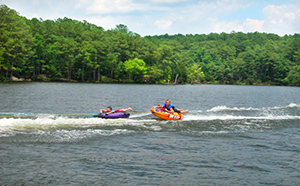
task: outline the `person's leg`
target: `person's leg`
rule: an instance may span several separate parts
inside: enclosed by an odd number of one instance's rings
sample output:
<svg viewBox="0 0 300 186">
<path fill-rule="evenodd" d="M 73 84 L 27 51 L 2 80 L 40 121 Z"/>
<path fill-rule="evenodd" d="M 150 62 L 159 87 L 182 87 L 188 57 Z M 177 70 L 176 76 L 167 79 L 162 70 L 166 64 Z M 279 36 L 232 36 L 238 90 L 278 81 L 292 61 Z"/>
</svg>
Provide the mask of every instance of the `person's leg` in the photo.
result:
<svg viewBox="0 0 300 186">
<path fill-rule="evenodd" d="M 133 109 L 129 107 L 130 108 L 124 109 L 121 110 L 123 111 L 129 111 L 127 110 L 133 111 Z"/>
<path fill-rule="evenodd" d="M 185 110 L 185 111 L 181 109 L 181 113 L 188 113 L 188 110 Z"/>
</svg>

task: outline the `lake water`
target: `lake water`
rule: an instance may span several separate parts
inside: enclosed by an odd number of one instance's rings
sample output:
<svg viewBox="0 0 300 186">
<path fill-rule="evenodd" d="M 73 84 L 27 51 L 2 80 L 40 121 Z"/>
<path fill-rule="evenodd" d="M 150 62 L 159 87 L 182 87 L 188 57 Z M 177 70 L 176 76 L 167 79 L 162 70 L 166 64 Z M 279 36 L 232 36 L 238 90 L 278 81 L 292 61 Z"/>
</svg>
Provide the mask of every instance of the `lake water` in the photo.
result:
<svg viewBox="0 0 300 186">
<path fill-rule="evenodd" d="M 300 87 L 209 85 L 135 85 L 68 83 L 29 83 L 16 83 L 0 84 L 0 185 L 300 185 Z M 166 121 L 158 119 L 150 113 L 151 106 L 162 104 L 169 98 L 176 107 L 189 110 L 183 121 Z M 108 120 L 90 117 L 107 105 L 117 109 L 130 107 L 134 109 L 129 119 Z"/>
</svg>

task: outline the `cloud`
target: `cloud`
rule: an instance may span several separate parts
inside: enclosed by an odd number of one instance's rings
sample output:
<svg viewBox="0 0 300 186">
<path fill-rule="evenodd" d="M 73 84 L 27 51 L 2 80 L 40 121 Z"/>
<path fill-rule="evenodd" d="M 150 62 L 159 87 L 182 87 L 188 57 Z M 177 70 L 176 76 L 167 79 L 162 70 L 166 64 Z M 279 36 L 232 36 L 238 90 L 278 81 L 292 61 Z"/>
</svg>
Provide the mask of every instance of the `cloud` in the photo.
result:
<svg viewBox="0 0 300 186">
<path fill-rule="evenodd" d="M 190 0 L 188 0 L 148 0 L 154 3 L 171 3 L 186 2 Z"/>
<path fill-rule="evenodd" d="M 263 26 L 265 22 L 263 19 L 262 21 L 253 19 L 247 18 L 244 22 L 242 26 L 241 25 L 242 29 L 241 31 L 246 32 L 257 32 L 255 31 L 262 32 L 263 30 Z"/>
<path fill-rule="evenodd" d="M 300 17 L 300 7 L 298 7 L 295 5 L 283 5 L 281 6 L 269 5 L 263 9 L 265 15 L 267 20 L 270 20 L 276 24 L 276 23 L 281 22 L 281 24 L 283 20 L 288 21 L 298 21 L 300 20 L 296 20 Z"/>
<path fill-rule="evenodd" d="M 242 3 L 244 1 L 234 0 L 215 0 L 211 1 L 203 0 L 201 1 L 194 1 L 193 3 L 187 4 L 183 7 L 181 6 L 175 7 L 171 10 L 169 10 L 165 13 L 160 13 L 160 17 L 156 19 L 155 24 L 162 33 L 177 34 L 177 33 L 188 34 L 208 33 L 215 32 L 219 33 L 222 32 L 230 32 L 233 30 L 243 30 L 239 24 L 237 19 L 229 20 L 222 20 L 222 16 L 238 10 L 244 8 L 248 7 L 250 5 Z"/>
<path fill-rule="evenodd" d="M 26 0 L 22 1 L 18 0 L 2 0 L 0 1 L 19 12 L 22 15 L 30 19 L 34 17 L 53 20 L 64 17 L 80 20 L 86 20 L 91 23 L 102 27 L 109 30 L 119 24 L 127 25 L 130 30 L 142 35 L 167 34 L 207 34 L 213 32 L 217 33 L 234 31 L 251 32 L 257 31 L 262 32 L 275 33 L 281 35 L 288 34 L 299 33 L 300 29 L 300 24 L 298 23 L 300 19 L 300 1 L 293 0 L 279 1 L 281 0 L 269 1 L 265 1 L 255 0 L 251 1 L 243 0 Z"/>
<path fill-rule="evenodd" d="M 167 20 L 156 20 L 154 23 L 157 27 L 164 30 L 168 29 L 172 26 L 173 22 L 173 21 L 169 19 Z"/>
<path fill-rule="evenodd" d="M 218 33 L 225 32 L 237 31 L 248 32 L 256 32 L 254 31 L 262 32 L 275 33 L 280 35 L 291 34 L 300 32 L 300 24 L 298 23 L 300 19 L 300 7 L 295 4 L 282 5 L 278 6 L 272 5 L 268 5 L 261 10 L 263 13 L 264 17 L 260 20 L 247 17 L 243 20 L 239 17 L 227 16 L 235 13 L 234 12 L 238 10 L 240 11 L 249 8 L 255 4 L 244 4 L 240 1 L 223 1 L 221 0 L 215 3 L 202 2 L 190 9 L 189 8 L 189 13 L 193 16 L 189 19 L 194 28 L 201 23 L 202 27 L 198 26 L 199 27 L 198 31 L 201 30 L 205 33 L 214 32 Z M 184 17 L 187 21 L 188 16 Z"/>
<path fill-rule="evenodd" d="M 115 27 L 117 25 L 122 23 L 122 19 L 121 17 L 107 16 L 93 16 L 91 17 L 81 18 L 80 21 L 86 20 L 87 22 L 92 23 L 96 25 L 100 26 L 106 29 L 110 29 Z"/>
<path fill-rule="evenodd" d="M 80 8 L 84 7 L 84 10 L 85 8 L 87 14 L 115 14 L 121 14 L 140 11 L 159 10 L 162 8 L 154 6 L 153 5 L 144 1 L 124 0 L 78 0 L 78 2 L 75 7 Z"/>
<path fill-rule="evenodd" d="M 265 17 L 265 22 L 263 25 L 263 30 L 266 32 L 270 32 L 277 33 L 280 35 L 289 34 L 294 32 L 295 33 L 299 33 L 300 31 L 300 26 L 299 22 L 300 18 L 300 7 L 295 5 L 283 5 L 279 6 L 271 5 L 267 5 L 263 10 Z"/>
</svg>

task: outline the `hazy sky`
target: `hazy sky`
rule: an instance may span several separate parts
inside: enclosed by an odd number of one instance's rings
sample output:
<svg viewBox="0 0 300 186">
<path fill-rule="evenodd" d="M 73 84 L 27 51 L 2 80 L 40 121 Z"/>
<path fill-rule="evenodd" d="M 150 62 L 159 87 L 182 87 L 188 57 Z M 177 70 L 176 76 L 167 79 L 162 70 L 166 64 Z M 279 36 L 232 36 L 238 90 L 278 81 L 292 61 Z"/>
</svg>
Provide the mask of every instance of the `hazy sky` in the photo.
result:
<svg viewBox="0 0 300 186">
<path fill-rule="evenodd" d="M 128 26 L 129 30 L 142 36 L 149 35 L 159 35 L 167 33 L 170 35 L 177 34 L 208 34 L 212 32 L 217 33 L 225 32 L 229 33 L 233 31 L 252 32 L 256 31 L 260 32 L 275 33 L 280 35 L 300 33 L 300 0 L 0 0 L 0 4 L 5 4 L 10 8 L 16 10 L 20 15 L 30 19 L 34 17 L 38 18 L 55 20 L 58 18 L 66 17 L 80 21 L 84 20 L 102 27 L 106 30 L 113 28 L 120 23 Z"/>
</svg>

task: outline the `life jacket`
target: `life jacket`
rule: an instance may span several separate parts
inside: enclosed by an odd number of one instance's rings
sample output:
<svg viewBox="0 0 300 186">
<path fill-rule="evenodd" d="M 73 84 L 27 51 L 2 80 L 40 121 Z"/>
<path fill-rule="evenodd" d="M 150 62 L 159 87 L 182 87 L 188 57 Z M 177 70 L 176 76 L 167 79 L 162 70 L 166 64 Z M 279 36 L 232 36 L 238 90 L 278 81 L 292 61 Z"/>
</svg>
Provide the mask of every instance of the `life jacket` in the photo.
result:
<svg viewBox="0 0 300 186">
<path fill-rule="evenodd" d="M 165 108 L 169 110 L 170 110 L 172 107 L 174 111 L 177 112 L 178 112 L 178 111 L 173 104 L 171 104 L 167 107 L 166 108 L 166 104 L 164 104 L 163 108 Z"/>
</svg>

